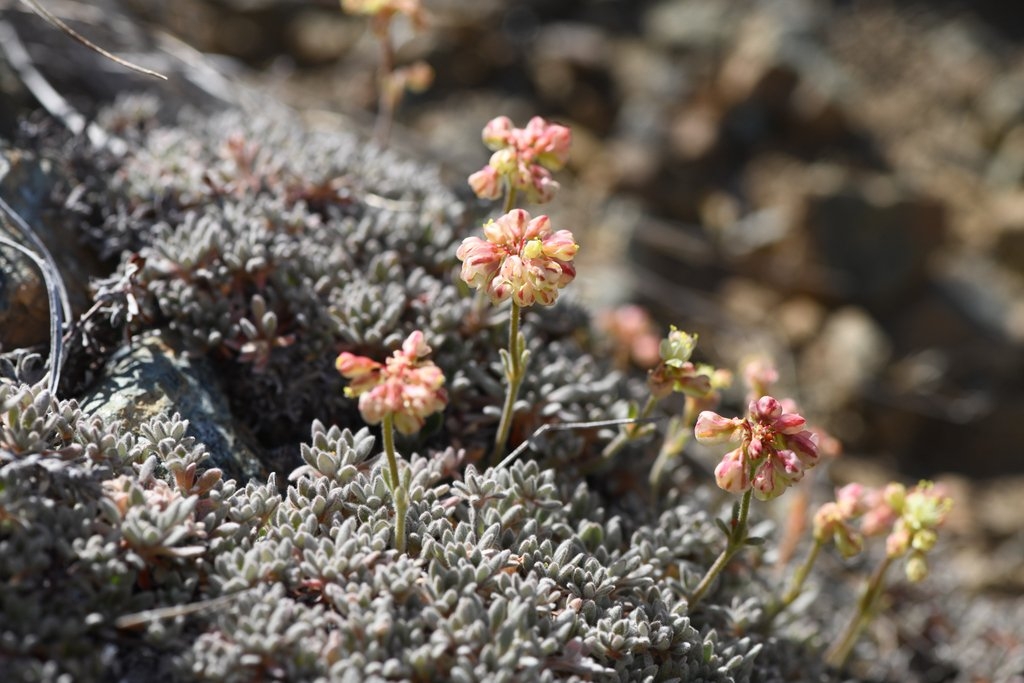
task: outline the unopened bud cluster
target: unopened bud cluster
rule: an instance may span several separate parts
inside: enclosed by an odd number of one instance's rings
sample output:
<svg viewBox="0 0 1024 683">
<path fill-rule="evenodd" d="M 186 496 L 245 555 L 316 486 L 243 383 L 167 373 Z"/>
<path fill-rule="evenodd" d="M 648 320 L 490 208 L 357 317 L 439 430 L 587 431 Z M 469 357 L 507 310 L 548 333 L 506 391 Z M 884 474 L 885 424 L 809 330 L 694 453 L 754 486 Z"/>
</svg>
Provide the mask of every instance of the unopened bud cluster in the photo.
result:
<svg viewBox="0 0 1024 683">
<path fill-rule="evenodd" d="M 649 373 L 648 384 L 654 397 L 660 400 L 675 392 L 698 398 L 705 398 L 715 389 L 727 384 L 732 380 L 728 371 L 719 370 L 707 365 L 693 363 L 690 359 L 698 341 L 698 337 L 679 330 L 672 326 L 668 335 L 660 342 L 659 349 L 660 363 Z"/>
<path fill-rule="evenodd" d="M 490 121 L 483 130 L 482 138 L 486 146 L 494 152 L 487 166 L 469 177 L 469 183 L 478 197 L 486 199 L 498 199 L 502 194 L 504 184 L 513 190 L 525 192 L 531 203 L 545 203 L 551 200 L 560 186 L 551 176 L 551 172 L 561 170 L 567 162 L 571 140 L 571 132 L 567 127 L 549 123 L 540 117 L 533 117 L 524 129 L 515 128 L 508 117 L 500 116 Z"/>
<path fill-rule="evenodd" d="M 863 547 L 864 538 L 886 534 L 886 556 L 891 559 L 907 556 L 906 577 L 913 582 L 922 580 L 928 572 L 925 554 L 933 548 L 937 540 L 936 529 L 942 525 L 952 505 L 952 499 L 930 482 L 923 481 L 908 491 L 903 484 L 891 483 L 883 489 L 871 489 L 855 483 L 846 485 L 838 490 L 836 500 L 820 507 L 814 517 L 814 538 L 820 542 L 832 538 L 843 555 L 849 557 L 858 553 Z M 859 526 L 853 525 L 859 519 Z"/>
</svg>

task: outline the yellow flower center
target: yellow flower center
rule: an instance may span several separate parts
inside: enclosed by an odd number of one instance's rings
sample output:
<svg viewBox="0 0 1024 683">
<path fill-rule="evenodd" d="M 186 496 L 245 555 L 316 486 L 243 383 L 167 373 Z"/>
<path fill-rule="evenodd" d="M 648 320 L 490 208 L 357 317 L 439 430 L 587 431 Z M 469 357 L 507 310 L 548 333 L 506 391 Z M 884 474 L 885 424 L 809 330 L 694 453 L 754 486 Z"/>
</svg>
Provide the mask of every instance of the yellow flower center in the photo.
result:
<svg viewBox="0 0 1024 683">
<path fill-rule="evenodd" d="M 536 238 L 528 241 L 525 245 L 523 251 L 523 256 L 527 258 L 538 258 L 543 252 L 543 248 L 542 239 Z"/>
</svg>

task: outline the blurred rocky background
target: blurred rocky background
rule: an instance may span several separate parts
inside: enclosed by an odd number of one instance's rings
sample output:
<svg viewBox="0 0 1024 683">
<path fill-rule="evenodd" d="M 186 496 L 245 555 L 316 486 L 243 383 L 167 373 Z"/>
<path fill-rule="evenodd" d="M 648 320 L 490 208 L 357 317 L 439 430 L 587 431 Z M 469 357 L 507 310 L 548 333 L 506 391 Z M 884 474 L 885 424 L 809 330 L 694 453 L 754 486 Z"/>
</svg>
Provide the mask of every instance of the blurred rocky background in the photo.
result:
<svg viewBox="0 0 1024 683">
<path fill-rule="evenodd" d="M 556 226 L 571 228 L 581 243 L 579 289 L 596 310 L 640 302 L 660 323 L 700 332 L 706 359 L 729 367 L 755 350 L 771 354 L 780 366 L 783 383 L 813 417 L 842 441 L 846 454 L 835 469 L 839 478 L 942 477 L 962 495 L 959 524 L 994 551 L 976 581 L 995 590 L 1024 590 L 1020 553 L 999 550 L 1021 541 L 1016 503 L 1024 491 L 1024 14 L 1014 3 L 808 0 L 425 0 L 433 21 L 425 33 L 396 24 L 399 63 L 427 60 L 438 74 L 432 88 L 402 102 L 394 146 L 443 162 L 454 187 L 488 159 L 478 135 L 487 119 L 506 113 L 520 126 L 535 113 L 572 126 L 575 138 L 570 168 L 558 176 L 564 190 L 549 208 Z M 182 106 L 215 107 L 253 87 L 303 110 L 311 125 L 373 127 L 377 47 L 361 18 L 344 15 L 333 0 L 105 0 L 93 3 L 52 0 L 43 4 L 101 45 L 172 76 L 168 84 L 125 74 L 48 27 L 14 0 L 0 1 L 5 61 L 0 64 L 0 137 L 9 137 L 19 117 L 39 105 L 27 89 L 10 37 L 85 118 L 128 86 L 161 93 L 169 111 Z M 32 332 L 4 318 L 4 347 L 25 343 Z"/>
</svg>

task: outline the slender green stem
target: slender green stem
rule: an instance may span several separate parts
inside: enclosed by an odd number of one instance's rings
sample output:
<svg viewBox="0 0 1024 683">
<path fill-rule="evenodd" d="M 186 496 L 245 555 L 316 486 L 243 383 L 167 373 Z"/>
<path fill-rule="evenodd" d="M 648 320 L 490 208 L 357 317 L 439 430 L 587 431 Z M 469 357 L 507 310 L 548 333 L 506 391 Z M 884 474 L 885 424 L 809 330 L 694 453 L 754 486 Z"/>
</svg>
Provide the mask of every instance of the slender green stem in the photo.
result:
<svg viewBox="0 0 1024 683">
<path fill-rule="evenodd" d="M 408 499 L 407 494 L 402 485 L 400 477 L 394 441 L 394 416 L 390 413 L 386 413 L 383 419 L 382 430 L 382 435 L 385 451 L 388 461 L 390 476 L 390 484 L 395 506 L 395 549 L 404 554 L 406 547 L 405 524 L 408 507 Z"/>
<path fill-rule="evenodd" d="M 690 608 L 696 605 L 711 586 L 714 580 L 723 570 L 732 558 L 745 544 L 747 537 L 747 521 L 752 494 L 752 489 L 748 489 L 741 499 L 738 513 L 731 522 L 731 530 L 726 547 L 706 573 L 689 599 Z"/>
<path fill-rule="evenodd" d="M 824 541 L 815 539 L 813 544 L 805 560 L 794 574 L 787 590 L 781 599 L 768 608 L 764 619 L 763 626 L 768 627 L 777 615 L 789 606 L 801 593 L 805 582 L 820 552 L 824 545 Z"/>
<path fill-rule="evenodd" d="M 515 206 L 517 191 L 515 187 L 510 184 L 506 196 L 503 210 L 503 214 L 509 213 Z"/>
<path fill-rule="evenodd" d="M 825 662 L 836 668 L 841 668 L 845 663 L 853 647 L 864 628 L 871 619 L 877 602 L 883 591 L 885 574 L 894 559 L 887 556 L 879 565 L 869 580 L 862 595 L 858 602 L 857 610 L 840 636 L 827 651 L 825 655 Z"/>
<path fill-rule="evenodd" d="M 657 490 L 660 486 L 665 468 L 671 460 L 681 453 L 693 431 L 698 412 L 698 400 L 691 396 L 686 396 L 681 420 L 670 423 L 670 431 L 666 435 L 665 439 L 649 475 L 649 482 L 652 490 Z M 671 424 L 675 424 L 675 429 L 671 429 Z"/>
<path fill-rule="evenodd" d="M 606 445 L 602 452 L 603 459 L 611 459 L 616 454 L 629 442 L 637 438 L 638 430 L 642 425 L 634 424 L 623 425 L 615 438 Z M 638 414 L 637 419 L 639 421 L 645 420 L 653 410 L 659 400 L 652 395 L 647 397 L 647 401 Z"/>
<path fill-rule="evenodd" d="M 511 427 L 515 403 L 525 372 L 523 361 L 524 344 L 520 331 L 521 308 L 516 302 L 512 301 L 510 316 L 508 358 L 506 372 L 508 387 L 493 450 L 489 462 L 494 462 L 501 458 L 504 454 Z"/>
</svg>

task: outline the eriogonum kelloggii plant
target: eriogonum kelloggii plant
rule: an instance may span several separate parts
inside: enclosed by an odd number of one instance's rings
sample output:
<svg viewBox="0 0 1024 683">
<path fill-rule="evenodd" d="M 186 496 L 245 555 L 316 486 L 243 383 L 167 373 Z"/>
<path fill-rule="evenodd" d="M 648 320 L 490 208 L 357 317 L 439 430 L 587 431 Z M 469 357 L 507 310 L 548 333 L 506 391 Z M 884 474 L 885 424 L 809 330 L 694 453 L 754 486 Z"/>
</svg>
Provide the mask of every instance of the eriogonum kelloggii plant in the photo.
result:
<svg viewBox="0 0 1024 683">
<path fill-rule="evenodd" d="M 891 483 L 881 492 L 856 490 L 860 495 L 859 504 L 863 511 L 861 535 L 877 535 L 889 531 L 886 541 L 886 555 L 869 579 L 860 598 L 854 615 L 842 633 L 826 654 L 826 662 L 839 668 L 844 664 L 861 632 L 873 615 L 877 602 L 883 591 L 885 575 L 891 564 L 901 557 L 907 557 L 905 570 L 908 581 L 915 582 L 923 580 L 928 574 L 926 555 L 937 542 L 937 529 L 944 523 L 954 501 L 941 488 L 928 481 L 922 481 L 908 492 L 902 484 Z"/>
<path fill-rule="evenodd" d="M 460 277 L 472 287 L 484 289 L 494 304 L 510 298 L 521 307 L 529 306 L 536 302 L 546 306 L 554 304 L 559 290 L 574 279 L 576 272 L 572 261 L 579 248 L 569 230 L 552 231 L 549 218 L 543 215 L 532 218 L 525 210 L 515 209 L 483 226 L 485 240 L 475 236 L 465 238 L 456 253 L 462 264 Z"/>
<path fill-rule="evenodd" d="M 768 500 L 779 496 L 791 485 L 802 478 L 805 471 L 818 463 L 817 437 L 805 428 L 806 420 L 797 413 L 785 412 L 781 402 L 770 396 L 764 396 L 749 402 L 747 416 L 743 418 L 726 418 L 711 411 L 704 411 L 698 417 L 695 428 L 695 437 L 702 443 L 711 444 L 739 442 L 737 447 L 726 454 L 715 470 L 716 481 L 721 488 L 732 493 L 741 494 L 751 491 L 759 500 Z"/>
<path fill-rule="evenodd" d="M 648 385 L 651 391 L 648 406 L 672 393 L 684 394 L 684 406 L 682 414 L 670 418 L 662 444 L 649 476 L 652 489 L 657 490 L 661 483 L 662 476 L 668 463 L 682 452 L 688 442 L 698 416 L 702 411 L 716 407 L 720 399 L 720 392 L 732 383 L 732 375 L 730 371 L 705 364 L 694 363 L 690 359 L 697 342 L 697 335 L 688 335 L 672 327 L 670 333 L 660 344 L 659 351 L 661 362 L 648 374 Z"/>
<path fill-rule="evenodd" d="M 805 471 L 817 464 L 819 459 L 816 435 L 805 429 L 805 419 L 799 414 L 784 411 L 781 402 L 770 396 L 750 401 L 747 415 L 742 418 L 726 418 L 712 411 L 704 411 L 698 416 L 694 430 L 696 440 L 706 444 L 738 442 L 737 447 L 725 454 L 715 470 L 716 481 L 722 489 L 742 496 L 733 513 L 730 523 L 721 525 L 727 536 L 727 545 L 690 597 L 691 605 L 699 600 L 728 562 L 743 546 L 760 540 L 747 538 L 747 521 L 751 497 L 766 501 L 781 495 L 789 486 L 803 477 Z"/>
<path fill-rule="evenodd" d="M 510 431 L 513 408 L 525 371 L 529 356 L 524 337 L 520 330 L 521 309 L 536 303 L 547 306 L 555 303 L 559 291 L 575 278 L 576 270 L 571 262 L 579 249 L 571 233 L 566 230 L 552 231 L 547 215 L 533 218 L 525 210 L 515 209 L 483 226 L 485 239 L 473 236 L 466 238 L 457 250 L 457 256 L 462 263 L 461 277 L 467 284 L 486 292 L 493 303 L 511 300 L 509 336 L 509 348 L 501 352 L 508 388 L 492 456 L 497 457 L 502 454 Z"/>
<path fill-rule="evenodd" d="M 682 393 L 686 398 L 682 417 L 672 419 L 666 432 L 665 442 L 652 469 L 650 478 L 653 487 L 657 487 L 666 463 L 682 450 L 693 427 L 698 411 L 717 404 L 718 390 L 727 385 L 731 379 L 730 373 L 702 364 L 696 364 L 690 360 L 698 340 L 698 336 L 689 334 L 672 326 L 667 336 L 661 340 L 658 346 L 659 363 L 647 373 L 650 393 L 642 409 L 636 404 L 630 404 L 629 417 L 641 421 L 646 420 L 659 402 L 673 393 Z M 629 424 L 621 428 L 619 434 L 604 448 L 603 458 L 611 458 L 628 442 L 641 437 L 653 429 L 650 425 Z"/>
<path fill-rule="evenodd" d="M 841 555 L 845 558 L 850 558 L 861 552 L 864 546 L 864 533 L 854 523 L 857 519 L 861 519 L 870 508 L 868 490 L 855 482 L 836 490 L 836 500 L 823 504 L 815 513 L 813 519 L 812 545 L 804 561 L 793 574 L 787 590 L 777 602 L 767 608 L 763 624 L 767 627 L 776 616 L 798 597 L 808 576 L 822 548 L 830 541 L 834 542 Z"/>
<path fill-rule="evenodd" d="M 567 162 L 571 140 L 570 128 L 548 122 L 540 117 L 533 117 L 524 128 L 516 128 L 508 117 L 500 116 L 487 123 L 481 135 L 485 145 L 494 152 L 487 166 L 469 176 L 469 184 L 479 198 L 497 199 L 505 193 L 505 213 L 514 208 L 517 192 L 524 192 L 532 203 L 538 204 L 550 201 L 560 186 L 551 176 L 551 171 L 561 170 Z"/>
<path fill-rule="evenodd" d="M 405 518 L 408 507 L 408 495 L 400 478 L 394 442 L 394 429 L 406 435 L 419 432 L 430 415 L 444 410 L 447 402 L 444 374 L 432 361 L 425 359 L 432 349 L 425 343 L 423 333 L 417 330 L 411 333 L 398 350 L 382 364 L 369 358 L 344 352 L 337 357 L 336 366 L 341 375 L 353 381 L 345 390 L 346 396 L 359 398 L 359 410 L 364 420 L 371 425 L 382 423 L 382 438 L 389 467 L 389 485 L 393 495 L 396 513 L 395 536 L 395 548 L 401 552 L 405 551 Z"/>
<path fill-rule="evenodd" d="M 416 31 L 423 30 L 427 26 L 428 18 L 420 0 L 341 0 L 341 7 L 347 13 L 369 16 L 372 31 L 380 46 L 380 59 L 378 75 L 378 110 L 374 138 L 382 147 L 387 144 L 395 111 L 405 90 L 420 92 L 429 88 L 434 76 L 432 68 L 424 62 L 418 62 L 403 68 L 395 68 L 395 51 L 391 42 L 390 29 L 393 18 L 399 15 L 406 16 Z"/>
<path fill-rule="evenodd" d="M 807 527 L 808 512 L 811 504 L 812 477 L 808 477 L 796 490 L 789 504 L 781 537 L 778 543 L 776 555 L 776 565 L 781 571 L 787 565 L 798 547 Z M 772 395 L 780 378 L 779 373 L 773 361 L 765 355 L 755 355 L 745 359 L 740 365 L 740 373 L 747 391 L 747 402 L 766 395 Z M 842 450 L 840 442 L 819 427 L 810 424 L 805 428 L 816 437 L 818 454 L 827 458 L 838 456 Z M 792 399 L 784 399 L 780 401 L 784 412 L 791 413 L 800 412 Z"/>
</svg>

